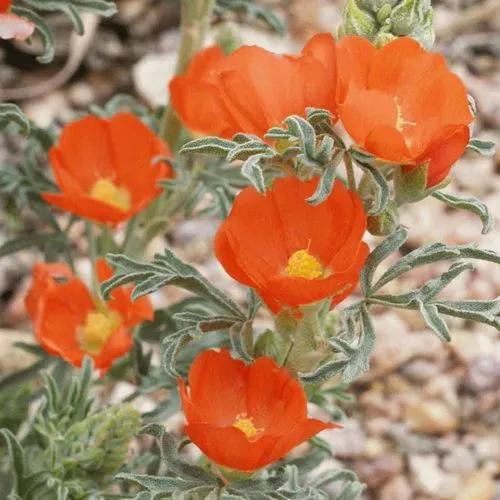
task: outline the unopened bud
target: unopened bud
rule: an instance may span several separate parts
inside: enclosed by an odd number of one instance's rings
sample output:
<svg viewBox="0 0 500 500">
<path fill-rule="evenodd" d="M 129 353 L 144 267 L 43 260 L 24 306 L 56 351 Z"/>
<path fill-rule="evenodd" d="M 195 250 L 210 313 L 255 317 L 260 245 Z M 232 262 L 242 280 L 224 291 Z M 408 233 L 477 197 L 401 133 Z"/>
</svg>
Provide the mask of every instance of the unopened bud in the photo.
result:
<svg viewBox="0 0 500 500">
<path fill-rule="evenodd" d="M 398 5 L 393 8 L 390 16 L 392 33 L 398 36 L 410 36 L 420 41 L 426 48 L 430 48 L 434 42 L 433 17 L 433 12 L 430 4 L 430 0 L 402 0 Z"/>
<path fill-rule="evenodd" d="M 367 228 L 370 234 L 377 236 L 387 236 L 393 232 L 399 224 L 399 215 L 396 203 L 391 200 L 387 205 L 382 213 L 376 216 L 369 216 L 368 221 Z"/>
<path fill-rule="evenodd" d="M 101 477 L 113 474 L 122 466 L 126 458 L 129 444 L 140 428 L 140 413 L 129 403 L 109 407 L 88 417 L 72 426 L 69 430 L 66 438 L 71 447 L 71 453 L 63 460 L 66 468 L 78 471 L 78 475 L 90 479 L 94 477 Z"/>
<path fill-rule="evenodd" d="M 239 48 L 243 45 L 243 41 L 241 35 L 241 31 L 236 24 L 230 22 L 226 22 L 218 29 L 216 37 L 216 43 L 222 48 L 223 52 L 227 55 Z"/>
<path fill-rule="evenodd" d="M 339 30 L 339 36 L 350 35 L 358 35 L 363 36 L 380 48 L 398 37 L 408 36 L 417 40 L 426 48 L 430 48 L 434 44 L 433 13 L 430 0 L 348 0 L 343 15 L 343 22 Z"/>
<path fill-rule="evenodd" d="M 339 33 L 340 36 L 349 35 L 357 35 L 362 36 L 371 40 L 376 36 L 379 26 L 374 14 L 367 9 L 361 8 L 357 0 L 349 0 L 343 14 L 343 22 L 340 28 Z"/>
<path fill-rule="evenodd" d="M 427 188 L 428 170 L 428 164 L 426 163 L 410 169 L 399 168 L 394 178 L 395 194 L 395 198 L 398 205 L 419 201 L 427 196 L 428 192 Z"/>
</svg>

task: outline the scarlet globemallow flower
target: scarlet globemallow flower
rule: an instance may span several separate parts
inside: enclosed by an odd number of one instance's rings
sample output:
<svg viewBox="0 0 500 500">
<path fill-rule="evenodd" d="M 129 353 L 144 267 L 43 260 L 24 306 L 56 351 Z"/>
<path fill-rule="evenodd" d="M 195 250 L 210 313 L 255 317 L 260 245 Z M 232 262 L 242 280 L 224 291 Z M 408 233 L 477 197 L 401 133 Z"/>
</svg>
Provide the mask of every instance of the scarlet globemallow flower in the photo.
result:
<svg viewBox="0 0 500 500">
<path fill-rule="evenodd" d="M 277 461 L 298 445 L 325 429 L 332 429 L 340 426 L 307 417 L 307 400 L 303 389 L 299 382 L 291 376 L 287 369 L 278 366 L 270 357 L 260 357 L 248 366 L 241 361 L 232 359 L 228 350 L 215 351 L 207 350 L 198 355 L 191 366 L 189 373 L 189 390 L 183 380 L 179 378 L 179 387 L 183 408 L 187 422 L 185 432 L 207 457 L 220 466 L 240 471 L 251 472 Z"/>
<path fill-rule="evenodd" d="M 454 164 L 464 152 L 470 137 L 469 125 L 473 119 L 468 103 L 467 92 L 459 77 L 450 71 L 443 56 L 439 54 L 425 51 L 414 39 L 400 38 L 378 49 L 365 39 L 357 36 L 343 37 L 337 46 L 337 64 L 338 72 L 337 95 L 340 119 L 350 136 L 367 151 L 386 161 L 407 166 L 407 170 L 424 163 L 429 163 L 427 187 L 432 187 L 444 180 Z"/>
<path fill-rule="evenodd" d="M 34 266 L 32 283 L 25 300 L 26 308 L 34 324 L 35 336 L 45 350 L 51 354 L 59 356 L 75 366 L 81 366 L 84 356 L 93 357 L 95 367 L 103 373 L 108 370 L 114 361 L 128 352 L 132 346 L 132 340 L 129 329 L 145 320 L 151 320 L 154 314 L 150 301 L 145 297 L 131 301 L 131 287 L 121 287 L 112 291 L 110 299 L 106 302 L 92 295 L 84 283 L 72 273 L 71 269 L 65 264 L 55 264 L 39 263 Z M 112 271 L 109 265 L 102 259 L 97 262 L 97 274 L 100 282 L 111 277 Z"/>
<path fill-rule="evenodd" d="M 0 39 L 9 40 L 7 39 L 24 40 L 31 36 L 35 29 L 35 24 L 32 22 L 22 17 L 10 12 L 12 4 L 12 0 L 0 0 Z"/>
<path fill-rule="evenodd" d="M 155 162 L 160 157 L 170 156 L 170 152 L 164 143 L 135 116 L 129 113 L 119 113 L 108 119 L 90 116 L 69 124 L 63 129 L 58 145 L 51 148 L 49 158 L 57 183 L 62 193 L 43 193 L 43 198 L 49 203 L 77 215 L 97 222 L 114 224 L 127 220 L 144 208 L 161 193 L 161 188 L 158 184 L 161 179 L 174 176 L 172 169 L 164 160 Z"/>
<path fill-rule="evenodd" d="M 335 113 L 335 43 L 331 34 L 319 34 L 312 37 L 298 56 L 279 55 L 256 46 L 244 46 L 226 56 L 218 45 L 208 48 L 196 55 L 186 73 L 173 79 L 170 83 L 171 104 L 187 128 L 198 133 L 229 138 L 239 132 L 254 134 L 261 138 L 271 126 L 279 125 L 288 116 L 294 114 L 304 116 L 307 107 L 323 108 Z"/>
<path fill-rule="evenodd" d="M 367 219 L 360 199 L 357 194 L 347 189 L 342 182 L 337 181 L 330 196 L 321 204 L 314 206 L 305 201 L 315 192 L 318 181 L 317 177 L 305 183 L 294 177 L 287 177 L 276 180 L 271 189 L 262 195 L 249 186 L 239 193 L 228 217 L 220 227 L 215 239 L 215 254 L 227 272 L 239 282 L 255 289 L 273 312 L 277 313 L 286 307 L 295 308 L 329 298 L 332 305 L 337 304 L 352 292 L 358 281 L 360 272 L 368 253 L 368 246 L 361 240 L 366 228 Z"/>
</svg>

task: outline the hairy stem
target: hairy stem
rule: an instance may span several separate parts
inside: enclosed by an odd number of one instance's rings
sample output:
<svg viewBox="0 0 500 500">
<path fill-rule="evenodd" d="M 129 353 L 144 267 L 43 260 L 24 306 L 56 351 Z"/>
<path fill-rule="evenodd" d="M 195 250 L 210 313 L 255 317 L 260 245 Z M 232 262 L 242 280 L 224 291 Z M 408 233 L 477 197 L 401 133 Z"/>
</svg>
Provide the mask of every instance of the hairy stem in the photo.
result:
<svg viewBox="0 0 500 500">
<path fill-rule="evenodd" d="M 181 38 L 175 74 L 178 75 L 185 72 L 194 56 L 203 46 L 204 40 L 209 27 L 215 0 L 181 0 Z M 160 137 L 174 149 L 178 143 L 182 127 L 179 120 L 171 106 L 167 106 L 163 115 L 160 131 Z"/>
</svg>

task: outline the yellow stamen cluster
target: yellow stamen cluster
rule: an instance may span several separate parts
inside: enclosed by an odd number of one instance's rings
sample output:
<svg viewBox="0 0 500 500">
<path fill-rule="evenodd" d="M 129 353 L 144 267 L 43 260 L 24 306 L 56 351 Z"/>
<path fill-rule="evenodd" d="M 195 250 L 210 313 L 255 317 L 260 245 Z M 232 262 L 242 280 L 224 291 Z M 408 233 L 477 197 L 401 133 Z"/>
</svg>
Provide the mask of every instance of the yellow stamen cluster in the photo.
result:
<svg viewBox="0 0 500 500">
<path fill-rule="evenodd" d="M 401 105 L 400 105 L 397 97 L 394 97 L 394 101 L 396 106 L 397 114 L 397 116 L 396 129 L 402 132 L 405 126 L 416 126 L 416 122 L 406 121 L 404 118 Z"/>
<path fill-rule="evenodd" d="M 84 326 L 81 328 L 80 337 L 80 342 L 83 350 L 93 355 L 98 355 L 113 332 L 117 330 L 120 326 L 121 320 L 118 312 L 106 310 L 102 311 L 94 310 L 87 314 Z"/>
<path fill-rule="evenodd" d="M 293 253 L 289 259 L 285 270 L 285 274 L 291 277 L 299 277 L 312 280 L 321 277 L 323 274 L 323 267 L 320 261 L 313 256 L 306 250 L 300 250 Z"/>
<path fill-rule="evenodd" d="M 252 419 L 247 417 L 245 414 L 238 415 L 232 426 L 238 429 L 244 433 L 248 440 L 254 439 L 259 431 L 253 423 Z"/>
<path fill-rule="evenodd" d="M 130 194 L 128 190 L 122 187 L 118 187 L 110 179 L 101 178 L 95 182 L 89 193 L 90 197 L 110 205 L 121 210 L 125 211 L 129 210 L 131 205 Z"/>
</svg>

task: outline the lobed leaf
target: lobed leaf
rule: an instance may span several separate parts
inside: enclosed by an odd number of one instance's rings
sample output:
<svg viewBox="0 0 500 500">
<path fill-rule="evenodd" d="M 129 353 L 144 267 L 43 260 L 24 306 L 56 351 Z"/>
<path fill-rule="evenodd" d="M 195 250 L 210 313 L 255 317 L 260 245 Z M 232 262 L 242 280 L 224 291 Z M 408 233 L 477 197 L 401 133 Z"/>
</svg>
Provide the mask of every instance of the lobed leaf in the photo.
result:
<svg viewBox="0 0 500 500">
<path fill-rule="evenodd" d="M 389 186 L 383 174 L 380 169 L 365 162 L 362 162 L 355 156 L 356 162 L 370 179 L 374 192 L 374 198 L 372 206 L 370 206 L 367 212 L 370 215 L 374 216 L 382 213 L 390 199 L 390 194 L 391 194 Z"/>
<path fill-rule="evenodd" d="M 195 153 L 202 154 L 206 154 L 218 156 L 225 158 L 237 144 L 232 141 L 215 137 L 205 137 L 193 140 L 183 145 L 179 152 L 181 154 Z"/>
<path fill-rule="evenodd" d="M 249 180 L 255 189 L 260 193 L 265 193 L 265 182 L 263 173 L 262 168 L 258 163 L 267 156 L 262 153 L 251 156 L 245 160 L 241 168 L 242 175 Z"/>
<path fill-rule="evenodd" d="M 448 327 L 444 320 L 443 320 L 439 314 L 438 307 L 434 304 L 425 303 L 418 299 L 418 304 L 419 310 L 422 316 L 426 323 L 436 334 L 441 340 L 447 342 L 451 340 Z"/>
<path fill-rule="evenodd" d="M 334 184 L 336 177 L 336 170 L 340 161 L 342 157 L 342 152 L 336 154 L 336 158 L 323 170 L 318 183 L 316 190 L 313 195 L 308 198 L 307 202 L 312 205 L 317 205 L 325 201 L 330 195 L 333 189 Z"/>
<path fill-rule="evenodd" d="M 471 245 L 455 246 L 449 246 L 442 243 L 433 243 L 419 248 L 409 253 L 388 269 L 370 289 L 370 294 L 378 290 L 391 281 L 405 273 L 417 267 L 442 260 L 456 260 L 464 258 L 482 260 L 500 264 L 500 255 L 492 250 L 483 250 Z"/>
<path fill-rule="evenodd" d="M 55 52 L 55 47 L 54 40 L 51 29 L 50 29 L 41 16 L 31 9 L 17 5 L 14 5 L 11 10 L 14 13 L 34 23 L 37 30 L 42 40 L 44 50 L 43 54 L 37 57 L 38 61 L 44 64 L 51 62 L 54 58 Z"/>
<path fill-rule="evenodd" d="M 467 147 L 468 149 L 487 157 L 492 157 L 495 153 L 496 147 L 495 143 L 491 141 L 478 139 L 476 138 L 472 138 L 469 143 Z"/>
<path fill-rule="evenodd" d="M 227 313 L 244 321 L 245 315 L 240 309 L 237 304 L 224 293 L 213 285 L 192 266 L 183 262 L 169 250 L 165 249 L 164 254 L 156 254 L 152 263 L 142 263 L 129 258 L 121 254 L 108 254 L 107 259 L 115 270 L 115 276 L 101 284 L 101 289 L 104 297 L 108 297 L 112 289 L 125 284 L 136 283 L 132 296 L 133 299 L 152 292 L 165 285 L 173 285 L 187 290 L 214 303 Z"/>
<path fill-rule="evenodd" d="M 17 105 L 10 103 L 0 103 L 0 129 L 4 127 L 13 122 L 17 124 L 25 135 L 29 135 L 31 127 L 29 119 L 28 119 Z"/>
<path fill-rule="evenodd" d="M 482 234 L 487 234 L 493 229 L 494 223 L 494 219 L 487 206 L 476 198 L 470 197 L 465 198 L 440 191 L 436 191 L 431 195 L 435 198 L 445 203 L 452 208 L 462 209 L 470 212 L 478 216 L 481 220 L 483 224 Z"/>
<path fill-rule="evenodd" d="M 360 277 L 360 284 L 362 292 L 366 296 L 372 292 L 372 281 L 377 268 L 381 262 L 391 254 L 400 248 L 406 241 L 408 237 L 408 232 L 404 227 L 400 226 L 379 245 L 371 252 L 366 261 Z"/>
</svg>

